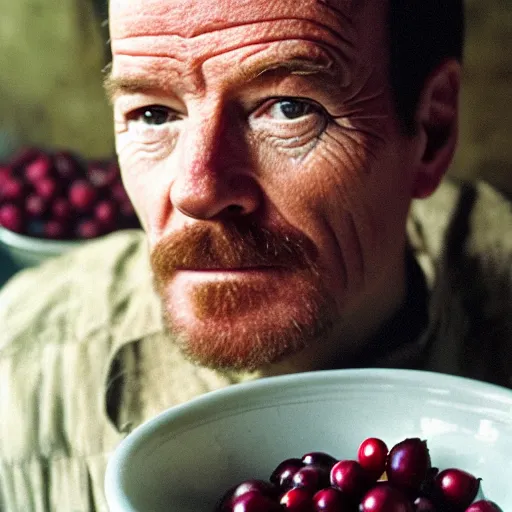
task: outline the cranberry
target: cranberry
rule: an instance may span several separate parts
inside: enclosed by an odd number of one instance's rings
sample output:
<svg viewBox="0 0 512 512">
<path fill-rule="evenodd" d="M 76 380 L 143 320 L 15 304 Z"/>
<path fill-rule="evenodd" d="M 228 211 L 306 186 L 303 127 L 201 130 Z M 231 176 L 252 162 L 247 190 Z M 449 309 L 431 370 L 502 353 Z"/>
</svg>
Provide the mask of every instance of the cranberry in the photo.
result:
<svg viewBox="0 0 512 512">
<path fill-rule="evenodd" d="M 4 185 L 12 176 L 12 170 L 10 166 L 4 165 L 0 165 L 0 187 L 3 187 L 3 183 Z"/>
<path fill-rule="evenodd" d="M 388 449 L 386 444 L 381 439 L 375 438 L 368 438 L 362 442 L 358 450 L 358 461 L 363 468 L 370 473 L 375 475 L 377 479 L 384 473 L 386 466 L 386 462 L 388 454 Z"/>
<path fill-rule="evenodd" d="M 68 233 L 66 224 L 61 221 L 55 220 L 49 220 L 44 226 L 44 233 L 45 237 L 52 239 L 57 239 L 57 240 L 66 238 Z"/>
<path fill-rule="evenodd" d="M 325 467 L 330 471 L 332 467 L 338 460 L 329 454 L 322 452 L 311 452 L 304 455 L 301 460 L 306 465 L 313 465 Z"/>
<path fill-rule="evenodd" d="M 313 497 L 314 510 L 317 512 L 337 512 L 350 511 L 354 509 L 353 503 L 348 499 L 346 495 L 339 490 L 331 487 L 329 487 L 318 491 Z"/>
<path fill-rule="evenodd" d="M 67 221 L 71 218 L 72 213 L 72 209 L 71 205 L 67 199 L 61 198 L 57 198 L 53 203 L 51 210 L 53 217 L 58 220 Z"/>
<path fill-rule="evenodd" d="M 357 461 L 349 460 L 343 460 L 336 463 L 331 469 L 330 476 L 331 485 L 345 493 L 357 499 L 367 491 L 369 486 L 369 476 Z"/>
<path fill-rule="evenodd" d="M 39 219 L 44 216 L 47 210 L 47 202 L 41 197 L 37 195 L 32 195 L 27 198 L 25 205 L 25 210 L 29 217 L 36 219 Z"/>
<path fill-rule="evenodd" d="M 329 485 L 329 474 L 328 470 L 320 466 L 309 465 L 299 469 L 294 475 L 292 481 L 293 487 L 303 487 L 309 490 L 313 493 L 322 488 Z"/>
<path fill-rule="evenodd" d="M 41 180 L 48 178 L 50 176 L 53 165 L 52 160 L 46 154 L 42 154 L 28 164 L 25 168 L 25 176 L 27 180 L 35 184 Z"/>
<path fill-rule="evenodd" d="M 272 473 L 270 477 L 270 482 L 274 484 L 283 490 L 287 490 L 292 487 L 293 483 L 293 477 L 298 470 L 305 466 L 301 460 L 302 459 L 295 458 L 287 459 L 280 463 Z"/>
<path fill-rule="evenodd" d="M 1 192 L 0 197 L 3 201 L 18 202 L 22 201 L 24 196 L 24 187 L 22 182 L 18 179 L 14 178 L 9 178 L 3 185 L 0 191 Z"/>
<path fill-rule="evenodd" d="M 45 155 L 45 153 L 39 149 L 31 147 L 23 148 L 10 160 L 10 164 L 14 169 L 25 168 L 29 164 L 38 158 Z"/>
<path fill-rule="evenodd" d="M 118 181 L 112 185 L 111 193 L 113 198 L 120 203 L 125 203 L 123 202 L 129 201 L 129 198 L 122 182 Z"/>
<path fill-rule="evenodd" d="M 95 221 L 91 220 L 85 220 L 78 224 L 77 229 L 77 234 L 79 238 L 89 239 L 99 237 L 102 233 L 101 229 Z"/>
<path fill-rule="evenodd" d="M 12 204 L 6 204 L 0 208 L 0 225 L 9 230 L 20 233 L 23 231 L 24 224 L 23 217 L 21 209 L 16 206 Z"/>
<path fill-rule="evenodd" d="M 502 512 L 500 508 L 494 502 L 486 500 L 481 500 L 474 503 L 467 508 L 464 512 Z"/>
<path fill-rule="evenodd" d="M 386 467 L 386 471 L 389 482 L 398 487 L 415 492 L 418 492 L 427 476 L 431 465 L 430 457 L 426 442 L 418 438 L 411 438 L 403 441 L 395 445 L 389 453 Z"/>
<path fill-rule="evenodd" d="M 59 177 L 68 182 L 70 182 L 77 178 L 80 173 L 80 166 L 77 160 L 71 153 L 63 151 L 58 151 L 53 156 L 53 163 Z"/>
<path fill-rule="evenodd" d="M 313 507 L 312 494 L 307 489 L 298 487 L 293 489 L 288 490 L 282 497 L 280 501 L 280 504 L 284 509 L 295 512 L 313 512 Z"/>
<path fill-rule="evenodd" d="M 267 497 L 257 491 L 251 491 L 241 495 L 234 500 L 232 505 L 231 512 L 282 512 L 282 510 L 278 503 Z"/>
<path fill-rule="evenodd" d="M 97 204 L 94 211 L 96 219 L 103 225 L 111 229 L 115 227 L 117 216 L 117 209 L 115 205 L 110 201 L 106 200 Z"/>
<path fill-rule="evenodd" d="M 437 510 L 433 503 L 428 498 L 424 497 L 418 497 L 414 502 L 415 508 L 415 512 L 436 512 Z"/>
<path fill-rule="evenodd" d="M 87 166 L 87 175 L 90 182 L 97 188 L 104 188 L 112 186 L 118 179 L 119 177 L 117 170 L 117 167 L 113 167 L 106 162 L 94 161 L 90 161 Z"/>
<path fill-rule="evenodd" d="M 77 180 L 71 185 L 69 193 L 69 198 L 72 205 L 76 207 L 80 211 L 88 211 L 92 208 L 97 196 L 97 193 L 93 186 L 84 180 Z"/>
<path fill-rule="evenodd" d="M 459 469 L 452 468 L 441 471 L 437 476 L 435 482 L 436 486 L 440 493 L 444 501 L 453 506 L 464 509 L 470 505 L 477 495 L 479 488 L 479 480 L 472 475 Z"/>
<path fill-rule="evenodd" d="M 364 497 L 359 508 L 360 512 L 415 512 L 412 504 L 406 496 L 406 495 L 396 488 L 386 484 L 379 484 L 372 488 Z"/>
<path fill-rule="evenodd" d="M 274 500 L 277 500 L 279 494 L 277 487 L 270 483 L 262 480 L 247 480 L 237 485 L 228 491 L 222 499 L 217 508 L 218 512 L 223 512 L 232 510 L 234 501 L 240 496 L 249 492 L 257 492 L 265 496 Z"/>
<path fill-rule="evenodd" d="M 53 199 L 57 195 L 59 187 L 57 182 L 51 178 L 43 178 L 35 184 L 36 191 L 41 197 L 49 201 Z"/>
</svg>

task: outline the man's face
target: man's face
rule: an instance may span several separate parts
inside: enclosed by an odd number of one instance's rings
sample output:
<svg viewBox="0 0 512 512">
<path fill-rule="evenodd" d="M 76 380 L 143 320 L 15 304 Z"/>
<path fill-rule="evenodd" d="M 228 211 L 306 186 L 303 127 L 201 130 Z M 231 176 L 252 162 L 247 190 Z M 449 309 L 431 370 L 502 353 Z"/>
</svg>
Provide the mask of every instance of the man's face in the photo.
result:
<svg viewBox="0 0 512 512">
<path fill-rule="evenodd" d="M 389 87 L 386 2 L 350 0 L 215 0 L 111 0 L 112 74 L 108 84 L 114 101 L 117 148 L 124 182 L 148 236 L 157 287 L 163 301 L 166 316 L 190 356 L 211 367 L 256 368 L 313 345 L 321 352 L 323 340 L 332 336 L 369 304 L 387 301 L 403 284 L 404 225 L 411 195 L 414 146 L 400 132 Z"/>
</svg>

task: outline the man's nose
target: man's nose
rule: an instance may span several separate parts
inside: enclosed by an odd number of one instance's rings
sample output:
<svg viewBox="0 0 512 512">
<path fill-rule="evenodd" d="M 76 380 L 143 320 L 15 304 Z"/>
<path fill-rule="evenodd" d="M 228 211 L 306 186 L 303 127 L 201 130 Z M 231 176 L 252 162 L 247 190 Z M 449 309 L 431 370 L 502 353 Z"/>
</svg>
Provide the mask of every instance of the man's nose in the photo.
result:
<svg viewBox="0 0 512 512">
<path fill-rule="evenodd" d="M 178 159 L 175 178 L 171 184 L 170 195 L 172 206 L 187 216 L 195 219 L 212 220 L 216 218 L 247 215 L 258 209 L 261 199 L 261 190 L 251 170 L 250 156 L 247 143 L 234 122 L 231 126 L 228 120 L 215 115 L 195 123 L 189 122 L 186 130 L 182 133 L 176 149 Z"/>
</svg>

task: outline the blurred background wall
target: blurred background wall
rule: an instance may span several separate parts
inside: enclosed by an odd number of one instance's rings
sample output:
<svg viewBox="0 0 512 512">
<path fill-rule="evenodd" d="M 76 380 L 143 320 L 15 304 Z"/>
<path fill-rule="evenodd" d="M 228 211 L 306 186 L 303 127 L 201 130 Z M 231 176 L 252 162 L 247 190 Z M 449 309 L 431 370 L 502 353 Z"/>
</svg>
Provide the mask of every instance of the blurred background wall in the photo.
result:
<svg viewBox="0 0 512 512">
<path fill-rule="evenodd" d="M 109 60 L 105 25 L 100 22 L 105 19 L 105 0 L 0 0 L 0 156 L 19 144 L 29 144 L 52 148 L 70 148 L 90 158 L 113 156 L 113 140 L 111 112 L 102 90 L 102 69 Z M 451 173 L 462 178 L 485 178 L 512 196 L 512 0 L 467 0 L 467 53 L 461 116 L 461 142 Z"/>
</svg>

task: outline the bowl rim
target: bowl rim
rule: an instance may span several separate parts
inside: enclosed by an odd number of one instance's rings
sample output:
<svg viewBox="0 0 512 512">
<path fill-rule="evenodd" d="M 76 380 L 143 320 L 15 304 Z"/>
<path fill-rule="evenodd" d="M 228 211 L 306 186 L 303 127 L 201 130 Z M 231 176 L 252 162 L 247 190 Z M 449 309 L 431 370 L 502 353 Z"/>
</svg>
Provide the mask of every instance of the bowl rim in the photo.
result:
<svg viewBox="0 0 512 512">
<path fill-rule="evenodd" d="M 0 240 L 6 247 L 25 251 L 49 254 L 58 254 L 65 250 L 77 247 L 83 241 L 79 240 L 74 240 L 64 241 L 33 237 L 13 232 L 2 226 L 0 226 Z"/>
<path fill-rule="evenodd" d="M 123 469 L 124 463 L 135 450 L 152 434 L 162 428 L 172 420 L 183 423 L 187 423 L 191 426 L 198 424 L 194 419 L 203 408 L 207 406 L 206 414 L 210 416 L 211 412 L 228 403 L 245 396 L 249 393 L 256 395 L 274 389 L 288 387 L 301 387 L 325 383 L 325 378 L 337 383 L 353 381 L 389 381 L 389 385 L 410 384 L 415 385 L 422 381 L 430 383 L 425 388 L 457 391 L 503 404 L 512 411 L 512 390 L 504 387 L 470 378 L 430 371 L 381 368 L 362 368 L 358 369 L 324 370 L 267 377 L 230 385 L 198 396 L 186 402 L 169 408 L 137 427 L 124 438 L 113 452 L 107 464 L 104 482 L 105 493 L 110 507 L 115 502 L 118 510 L 128 511 L 133 510 L 122 491 Z M 512 414 L 510 423 L 512 427 Z"/>
</svg>

